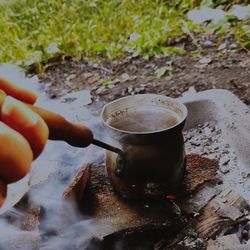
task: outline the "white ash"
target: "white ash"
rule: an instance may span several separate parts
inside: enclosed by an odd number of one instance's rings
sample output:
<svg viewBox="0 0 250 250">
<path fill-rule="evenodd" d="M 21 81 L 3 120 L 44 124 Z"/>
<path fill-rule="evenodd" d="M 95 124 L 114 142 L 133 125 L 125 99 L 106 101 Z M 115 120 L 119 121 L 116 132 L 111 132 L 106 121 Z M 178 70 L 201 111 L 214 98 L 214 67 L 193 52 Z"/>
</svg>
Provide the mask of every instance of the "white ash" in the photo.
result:
<svg viewBox="0 0 250 250">
<path fill-rule="evenodd" d="M 215 124 L 211 122 L 205 122 L 204 124 L 200 124 L 196 127 L 184 132 L 184 136 L 186 152 L 188 154 L 193 153 L 198 154 L 211 159 L 215 159 L 219 161 L 219 167 L 220 173 L 225 174 L 229 173 L 233 166 L 237 165 L 237 157 L 235 153 L 231 148 L 230 145 L 225 142 L 221 129 Z"/>
<path fill-rule="evenodd" d="M 238 192 L 241 195 L 250 203 L 250 195 L 248 191 L 250 187 L 250 172 L 248 168 L 241 163 L 237 156 L 233 147 L 227 143 L 227 139 L 224 135 L 222 130 L 216 123 L 211 121 L 212 122 L 206 122 L 188 130 L 184 131 L 184 138 L 185 144 L 186 154 L 197 154 L 201 155 L 210 159 L 214 159 L 219 161 L 219 169 L 218 173 L 223 181 L 223 189 L 231 188 Z"/>
<path fill-rule="evenodd" d="M 218 160 L 221 166 L 226 166 L 229 168 L 231 163 L 236 163 L 237 158 L 236 155 L 230 147 L 225 141 L 223 137 L 221 129 L 217 125 L 210 122 L 206 122 L 203 124 L 201 124 L 196 127 L 184 132 L 185 144 L 187 154 L 194 153 L 199 154 L 208 158 Z"/>
<path fill-rule="evenodd" d="M 200 238 L 194 238 L 196 239 L 187 236 L 184 240 L 178 243 L 177 246 L 181 247 L 183 249 L 196 250 L 200 249 L 204 249 L 204 240 Z"/>
</svg>

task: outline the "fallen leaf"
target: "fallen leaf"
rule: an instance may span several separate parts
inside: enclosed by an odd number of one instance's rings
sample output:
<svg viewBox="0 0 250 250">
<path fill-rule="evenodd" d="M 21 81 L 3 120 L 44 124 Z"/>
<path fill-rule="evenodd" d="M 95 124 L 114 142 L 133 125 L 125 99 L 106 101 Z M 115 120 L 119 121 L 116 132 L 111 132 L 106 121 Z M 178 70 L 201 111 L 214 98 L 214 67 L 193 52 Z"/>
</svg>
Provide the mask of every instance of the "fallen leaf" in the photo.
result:
<svg viewBox="0 0 250 250">
<path fill-rule="evenodd" d="M 165 66 L 163 67 L 162 67 L 156 70 L 155 73 L 157 78 L 161 78 L 163 76 L 168 72 L 170 71 L 170 67 L 169 66 Z"/>
</svg>

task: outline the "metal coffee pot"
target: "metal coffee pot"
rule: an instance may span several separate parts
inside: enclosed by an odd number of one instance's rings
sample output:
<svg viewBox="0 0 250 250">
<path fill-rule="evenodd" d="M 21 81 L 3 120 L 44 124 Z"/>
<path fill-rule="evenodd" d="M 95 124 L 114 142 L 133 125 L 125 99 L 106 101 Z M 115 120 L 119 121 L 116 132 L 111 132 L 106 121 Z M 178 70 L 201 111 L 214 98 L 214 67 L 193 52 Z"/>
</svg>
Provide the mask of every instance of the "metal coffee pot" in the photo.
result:
<svg viewBox="0 0 250 250">
<path fill-rule="evenodd" d="M 184 141 L 182 133 L 187 115 L 187 109 L 183 104 L 172 98 L 154 94 L 139 94 L 141 95 L 130 96 L 118 99 L 105 105 L 101 115 L 104 126 L 108 133 L 110 144 L 121 149 L 125 154 L 119 154 L 108 151 L 106 153 L 106 161 L 107 171 L 111 181 L 116 191 L 128 198 L 139 198 L 149 196 L 155 196 L 172 194 L 178 191 L 182 183 L 185 172 L 185 156 Z M 131 131 L 123 126 L 122 129 L 113 125 L 110 121 L 114 120 L 118 121 L 120 119 L 125 121 L 130 112 L 132 112 L 138 107 L 148 107 L 152 110 L 159 109 L 174 113 L 178 118 L 174 124 L 152 131 Z M 139 122 L 143 122 L 143 119 Z"/>
</svg>

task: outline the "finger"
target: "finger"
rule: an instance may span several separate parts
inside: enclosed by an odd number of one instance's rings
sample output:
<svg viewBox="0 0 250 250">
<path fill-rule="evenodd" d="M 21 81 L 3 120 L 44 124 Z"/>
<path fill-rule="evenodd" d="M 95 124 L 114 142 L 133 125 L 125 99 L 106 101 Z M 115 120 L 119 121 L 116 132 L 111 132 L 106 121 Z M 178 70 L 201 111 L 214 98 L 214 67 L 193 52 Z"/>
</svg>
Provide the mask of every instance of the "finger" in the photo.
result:
<svg viewBox="0 0 250 250">
<path fill-rule="evenodd" d="M 1 117 L 2 121 L 15 130 L 22 134 L 26 139 L 29 143 L 32 149 L 33 153 L 34 159 L 41 153 L 48 139 L 49 130 L 46 124 L 42 118 L 37 114 L 26 106 L 26 105 L 19 101 L 9 96 L 7 96 L 4 103 L 2 107 L 2 113 Z"/>
<path fill-rule="evenodd" d="M 30 146 L 26 139 L 20 134 L 14 130 L 10 128 L 4 123 L 0 122 L 0 149 L 1 147 L 0 154 L 0 175 L 2 180 L 6 183 L 10 183 L 15 182 L 22 178 L 29 172 L 30 168 L 33 158 L 33 154 Z"/>
<path fill-rule="evenodd" d="M 0 89 L 1 89 L 7 94 L 16 98 L 17 99 L 27 103 L 33 104 L 36 101 L 37 97 L 36 93 L 23 86 L 21 87 L 14 84 L 0 77 Z"/>
<path fill-rule="evenodd" d="M 5 201 L 7 194 L 7 185 L 4 181 L 0 179 L 0 207 L 2 206 Z"/>
</svg>

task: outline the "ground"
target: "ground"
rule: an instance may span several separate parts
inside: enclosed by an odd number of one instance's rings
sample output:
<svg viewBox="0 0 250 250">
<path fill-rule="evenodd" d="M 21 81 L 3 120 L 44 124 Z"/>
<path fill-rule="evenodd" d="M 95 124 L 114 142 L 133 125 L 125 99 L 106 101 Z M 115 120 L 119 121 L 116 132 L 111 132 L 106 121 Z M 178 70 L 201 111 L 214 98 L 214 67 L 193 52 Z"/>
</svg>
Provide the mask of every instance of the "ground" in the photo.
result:
<svg viewBox="0 0 250 250">
<path fill-rule="evenodd" d="M 122 96 L 140 93 L 157 93 L 173 97 L 177 97 L 187 90 L 194 91 L 200 91 L 213 88 L 222 89 L 226 89 L 232 92 L 248 105 L 250 105 L 250 61 L 249 52 L 239 49 L 235 43 L 229 37 L 218 49 L 216 36 L 204 36 L 198 39 L 200 52 L 195 56 L 191 54 L 192 50 L 197 51 L 197 48 L 193 48 L 193 44 L 188 41 L 184 41 L 186 48 L 191 52 L 187 55 L 181 56 L 156 57 L 148 58 L 134 57 L 127 55 L 123 59 L 111 61 L 94 62 L 90 60 L 86 61 L 81 61 L 71 58 L 66 58 L 63 60 L 55 60 L 49 63 L 45 67 L 45 72 L 40 76 L 40 80 L 44 85 L 45 91 L 53 98 L 72 91 L 78 91 L 82 89 L 90 89 L 95 100 L 111 101 Z"/>
</svg>

